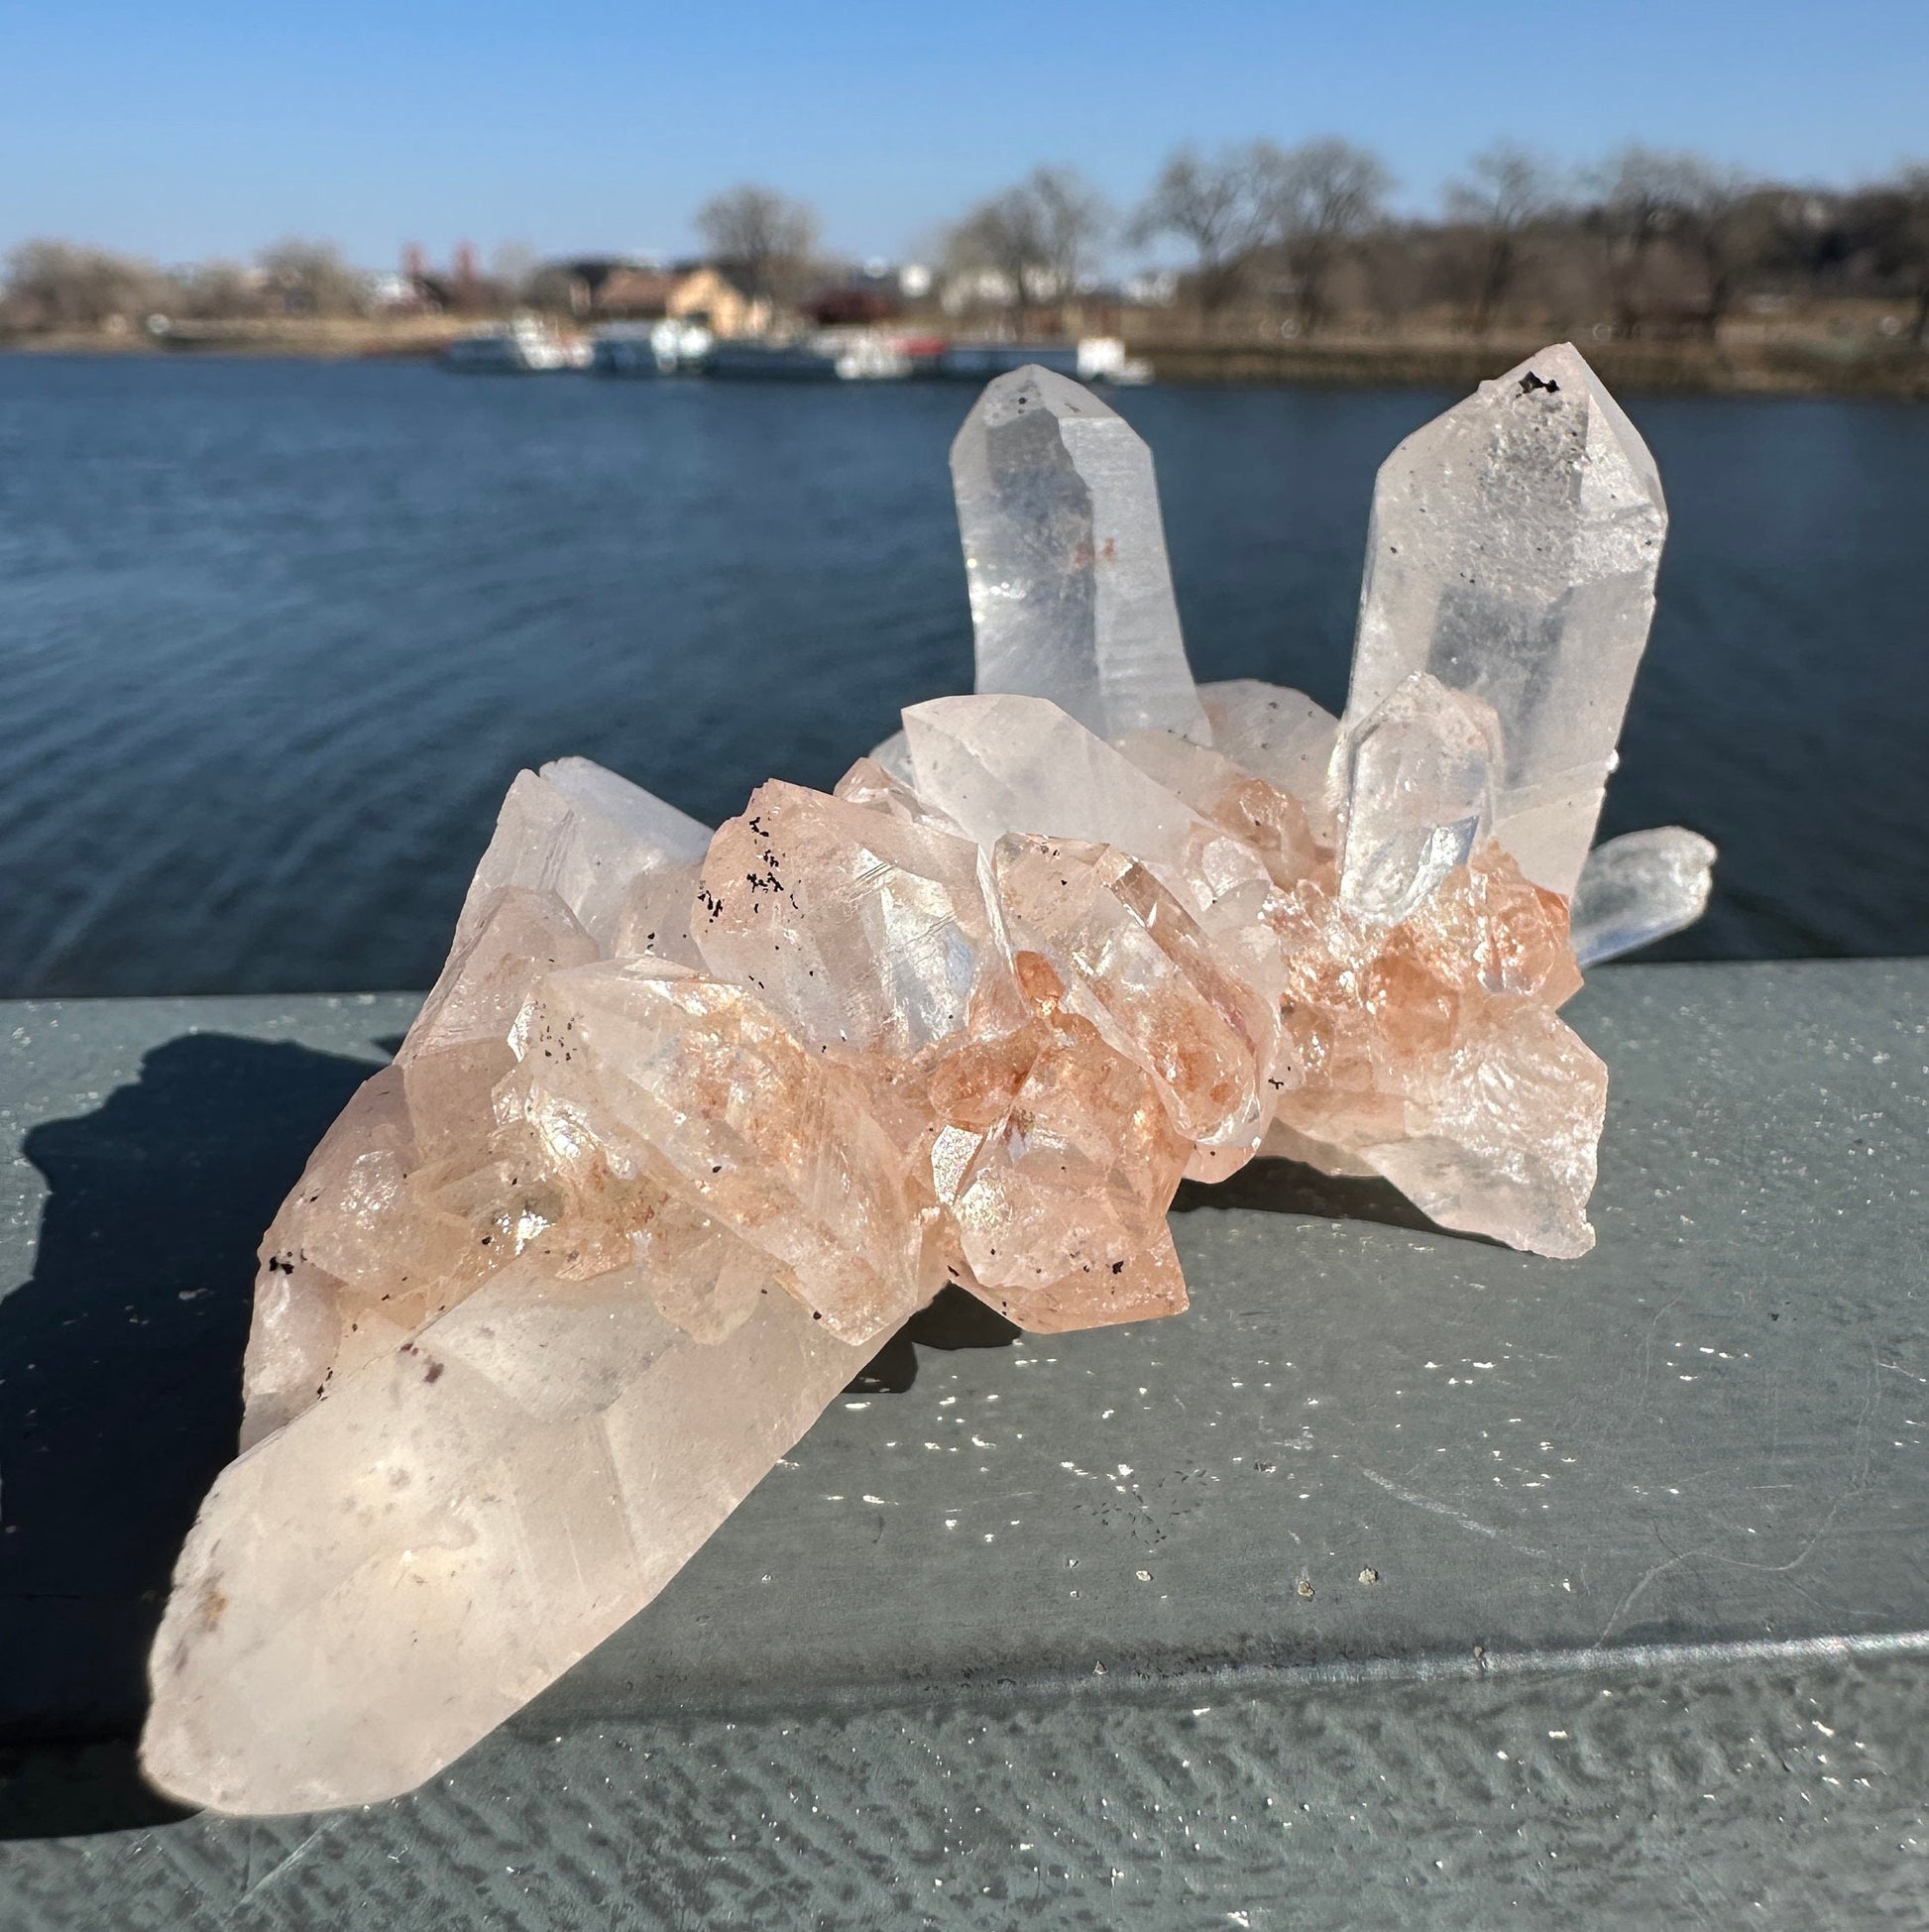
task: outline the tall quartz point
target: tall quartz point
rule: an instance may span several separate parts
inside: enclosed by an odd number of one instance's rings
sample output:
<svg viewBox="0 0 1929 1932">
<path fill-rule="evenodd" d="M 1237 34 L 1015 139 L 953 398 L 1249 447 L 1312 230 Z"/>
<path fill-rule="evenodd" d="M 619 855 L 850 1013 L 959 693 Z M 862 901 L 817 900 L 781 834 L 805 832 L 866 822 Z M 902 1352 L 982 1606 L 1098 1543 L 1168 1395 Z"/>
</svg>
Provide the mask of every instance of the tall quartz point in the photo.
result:
<svg viewBox="0 0 1929 1932">
<path fill-rule="evenodd" d="M 1025 366 L 990 383 L 953 444 L 951 460 L 974 629 L 977 691 L 1046 697 L 1102 738 L 1151 727 L 1205 740 L 1210 731 L 1188 665 L 1172 584 L 1151 453 L 1130 425 L 1083 387 L 1037 366 Z"/>
<path fill-rule="evenodd" d="M 1495 834 L 1533 882 L 1571 897 L 1589 847 L 1634 678 L 1647 635 L 1667 518 L 1658 473 L 1644 441 L 1577 351 L 1555 344 L 1404 440 L 1382 467 L 1376 484 L 1346 725 L 1355 729 L 1417 671 L 1487 702 L 1502 722 L 1505 760 L 1496 798 Z"/>
<path fill-rule="evenodd" d="M 1571 349 L 1552 349 L 1409 440 L 1381 474 L 1353 692 L 1344 721 L 1283 688 L 1243 680 L 1194 692 L 1180 639 L 1149 458 L 1132 430 L 1079 388 L 1034 368 L 991 385 L 953 452 L 978 643 L 979 694 L 925 702 L 829 795 L 773 780 L 715 835 L 612 773 L 573 758 L 516 778 L 461 912 L 448 962 L 399 1050 L 329 1129 L 264 1239 L 244 1374 L 243 1454 L 217 1481 L 185 1545 L 154 1650 L 144 1764 L 166 1790 L 225 1810 L 273 1814 L 382 1799 L 429 1777 L 648 1602 L 864 1362 L 864 1350 L 948 1282 L 1041 1333 L 1176 1313 L 1189 1293 L 1165 1218 L 1181 1177 L 1216 1181 L 1262 1150 L 1389 1181 L 1438 1221 L 1554 1257 L 1585 1253 L 1607 1070 L 1557 1015 L 1590 961 L 1685 925 L 1706 902 L 1712 848 L 1679 828 L 1617 839 L 1582 861 L 1646 621 L 1663 512 L 1645 450 Z"/>
</svg>

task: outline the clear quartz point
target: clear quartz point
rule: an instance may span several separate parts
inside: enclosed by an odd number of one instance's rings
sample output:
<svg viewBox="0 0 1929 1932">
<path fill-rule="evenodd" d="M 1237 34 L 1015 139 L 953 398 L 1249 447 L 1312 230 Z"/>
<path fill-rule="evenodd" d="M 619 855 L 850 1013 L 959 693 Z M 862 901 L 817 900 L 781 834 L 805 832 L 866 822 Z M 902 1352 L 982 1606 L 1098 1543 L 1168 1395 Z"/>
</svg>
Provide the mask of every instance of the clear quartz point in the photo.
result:
<svg viewBox="0 0 1929 1932">
<path fill-rule="evenodd" d="M 1623 835 L 1598 846 L 1587 856 L 1571 906 L 1571 936 L 1576 963 L 1584 966 L 1612 960 L 1694 924 L 1704 914 L 1711 892 L 1716 848 L 1707 838 L 1681 827 L 1665 827 Z"/>
<path fill-rule="evenodd" d="M 1491 707 L 1420 672 L 1407 679 L 1358 725 L 1339 748 L 1345 771 L 1345 804 L 1340 879 L 1340 902 L 1357 917 L 1386 926 L 1399 925 L 1435 892 L 1450 871 L 1467 863 L 1477 845 L 1492 830 L 1494 778 L 1501 754 L 1500 734 Z"/>
<path fill-rule="evenodd" d="M 518 775 L 501 813 L 496 833 L 472 880 L 457 926 L 458 945 L 500 887 L 512 885 L 553 892 L 600 945 L 610 944 L 625 893 L 640 876 L 702 858 L 712 835 L 707 827 L 616 773 L 581 757 L 568 757 Z"/>
<path fill-rule="evenodd" d="M 1562 343 L 1543 350 L 1406 439 L 1382 467 L 1376 484 L 1347 719 L 1353 729 L 1418 670 L 1489 703 L 1499 718 L 1506 754 L 1496 804 L 1496 835 L 1533 882 L 1570 897 L 1588 850 L 1632 685 L 1647 634 L 1667 517 L 1657 470 L 1638 432 L 1575 349 Z"/>
<path fill-rule="evenodd" d="M 1165 729 L 1204 741 L 1209 732 L 1187 660 L 1172 584 L 1151 453 L 1132 427 L 1084 388 L 1037 366 L 1025 366 L 989 384 L 953 444 L 951 463 L 974 628 L 977 692 L 1022 694 L 1049 699 L 1103 738 L 1138 729 Z"/>
</svg>

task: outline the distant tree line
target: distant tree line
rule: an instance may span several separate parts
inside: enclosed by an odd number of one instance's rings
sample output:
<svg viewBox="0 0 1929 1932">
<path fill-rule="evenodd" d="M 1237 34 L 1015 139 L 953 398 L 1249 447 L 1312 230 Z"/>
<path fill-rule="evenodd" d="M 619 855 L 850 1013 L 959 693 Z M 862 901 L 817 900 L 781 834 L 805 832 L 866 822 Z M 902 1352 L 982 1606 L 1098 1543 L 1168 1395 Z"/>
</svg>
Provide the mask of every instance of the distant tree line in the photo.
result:
<svg viewBox="0 0 1929 1932">
<path fill-rule="evenodd" d="M 1395 181 L 1377 154 L 1329 136 L 1287 148 L 1260 139 L 1208 155 L 1189 146 L 1170 155 L 1138 207 L 1118 212 L 1069 169 L 1044 169 L 971 209 L 946 233 L 943 258 L 954 285 L 1015 309 L 1074 296 L 1112 241 L 1180 254 L 1176 302 L 1205 334 L 1313 333 L 1339 325 L 1392 326 L 1423 315 L 1480 335 L 1510 322 L 1589 322 L 1615 336 L 1715 334 L 1746 297 L 1803 305 L 1840 297 L 1881 297 L 1901 305 L 1909 338 L 1929 348 L 1929 164 L 1903 165 L 1889 178 L 1846 191 L 1763 181 L 1691 153 L 1630 145 L 1596 167 L 1571 170 L 1510 143 L 1484 151 L 1444 190 L 1437 219 L 1399 218 L 1388 208 Z"/>
<path fill-rule="evenodd" d="M 213 262 L 171 270 L 96 248 L 44 239 L 22 243 L 7 257 L 0 318 L 17 328 L 88 331 L 117 321 L 132 325 L 154 312 L 184 319 L 227 319 L 273 315 L 346 316 L 364 312 L 368 304 L 367 279 L 349 267 L 333 246 L 291 239 L 262 251 L 253 264 Z"/>
<path fill-rule="evenodd" d="M 1169 156 L 1140 204 L 1119 210 L 1071 167 L 1043 167 L 967 208 L 937 235 L 935 295 L 951 313 L 1026 331 L 1096 295 L 1120 296 L 1103 274 L 1122 248 L 1169 264 L 1157 294 L 1184 323 L 1208 339 L 1427 325 L 1475 333 L 1543 323 L 1624 337 L 1716 335 L 1740 305 L 1808 307 L 1837 298 L 1878 298 L 1898 305 L 1896 332 L 1929 349 L 1929 164 L 1901 165 L 1885 179 L 1851 188 L 1812 188 L 1759 179 L 1692 153 L 1629 146 L 1593 168 L 1570 170 L 1507 143 L 1474 157 L 1428 220 L 1392 213 L 1393 177 L 1377 154 L 1334 136 L 1285 147 L 1259 139 L 1208 154 L 1188 146 Z M 170 270 L 63 241 L 32 240 L 13 250 L 0 283 L 0 327 L 76 332 L 139 325 L 149 314 L 188 321 L 263 316 L 353 317 L 381 299 L 374 284 L 325 243 L 283 241 L 247 265 L 215 263 Z M 847 272 L 824 259 L 811 206 L 773 188 L 745 183 L 711 198 L 695 217 L 712 257 L 754 298 L 794 307 Z M 557 301 L 558 277 L 525 248 L 506 247 L 484 275 L 468 259 L 437 287 L 437 306 L 482 312 Z"/>
</svg>

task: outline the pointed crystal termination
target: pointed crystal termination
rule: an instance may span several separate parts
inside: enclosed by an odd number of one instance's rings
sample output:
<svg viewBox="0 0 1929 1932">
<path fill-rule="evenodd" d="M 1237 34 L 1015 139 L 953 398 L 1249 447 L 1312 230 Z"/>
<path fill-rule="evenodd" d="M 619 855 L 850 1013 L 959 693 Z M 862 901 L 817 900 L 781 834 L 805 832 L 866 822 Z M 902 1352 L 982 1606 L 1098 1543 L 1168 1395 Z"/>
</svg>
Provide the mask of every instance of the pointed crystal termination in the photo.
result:
<svg viewBox="0 0 1929 1932">
<path fill-rule="evenodd" d="M 372 1802 L 406 1792 L 452 1761 L 649 1601 L 848 1383 L 865 1356 L 829 1335 L 800 1303 L 767 1282 L 724 1338 L 697 1339 L 665 1319 L 664 1278 L 651 1295 L 623 1273 L 587 1282 L 547 1279 L 525 1258 L 401 1346 L 389 1348 L 219 1477 L 183 1549 L 152 1658 L 153 1702 L 141 1749 L 147 1775 L 176 1797 L 224 1811 L 269 1815 Z"/>
<path fill-rule="evenodd" d="M 550 895 L 508 886 L 470 944 L 458 948 L 393 1065 L 368 1080 L 324 1137 L 265 1238 L 244 1375 L 246 1448 L 308 1408 L 330 1381 L 400 1341 L 475 1288 L 515 1249 L 521 1231 L 546 1224 L 543 1180 L 532 1167 L 506 1168 L 490 1144 L 492 1091 L 515 1065 L 506 1035 L 537 972 L 595 959 L 595 946 Z"/>
<path fill-rule="evenodd" d="M 1078 384 L 1030 365 L 991 382 L 958 433 L 951 459 L 975 636 L 976 691 L 1046 697 L 1102 738 L 1142 729 L 1164 729 L 1205 742 L 1210 732 L 1187 661 L 1173 590 L 1151 454 L 1132 427 Z"/>
<path fill-rule="evenodd" d="M 459 918 L 456 945 L 461 946 L 499 888 L 511 885 L 555 893 L 599 946 L 608 950 L 625 894 L 641 876 L 701 859 L 710 842 L 710 829 L 627 780 L 586 758 L 568 757 L 545 764 L 537 774 L 519 773 L 500 815 L 497 832 L 478 866 Z"/>
<path fill-rule="evenodd" d="M 1347 782 L 1340 882 L 1340 902 L 1355 916 L 1383 926 L 1400 925 L 1435 893 L 1449 872 L 1467 863 L 1492 825 L 1494 778 L 1501 755 L 1500 734 L 1491 707 L 1420 672 L 1406 680 L 1360 723 L 1344 745 Z"/>
<path fill-rule="evenodd" d="M 628 951 L 661 956 L 689 943 L 683 923 L 696 878 L 687 879 L 675 934 L 663 921 L 635 917 L 709 843 L 703 826 L 616 774 L 581 758 L 563 759 L 514 779 L 463 905 L 449 959 L 394 1062 L 362 1087 L 323 1139 L 264 1239 L 244 1374 L 244 1449 L 308 1409 L 324 1387 L 398 1344 L 471 1291 L 555 1215 L 554 1189 L 517 1144 L 492 1145 L 492 1090 L 515 1066 L 508 1035 L 542 974 L 595 960 L 638 927 Z"/>
<path fill-rule="evenodd" d="M 1701 835 L 1679 827 L 1665 827 L 1624 835 L 1601 845 L 1588 854 L 1571 907 L 1571 935 L 1576 962 L 1584 966 L 1614 959 L 1694 924 L 1704 913 L 1711 893 L 1716 847 Z"/>
<path fill-rule="evenodd" d="M 1655 465 L 1637 431 L 1579 354 L 1563 343 L 1532 357 L 1404 441 L 1381 469 L 1376 486 L 1346 725 L 1354 728 L 1415 671 L 1491 703 L 1500 721 L 1507 759 L 1497 798 L 1495 834 L 1533 882 L 1570 897 L 1590 843 L 1630 692 L 1651 619 L 1667 513 Z"/>
</svg>

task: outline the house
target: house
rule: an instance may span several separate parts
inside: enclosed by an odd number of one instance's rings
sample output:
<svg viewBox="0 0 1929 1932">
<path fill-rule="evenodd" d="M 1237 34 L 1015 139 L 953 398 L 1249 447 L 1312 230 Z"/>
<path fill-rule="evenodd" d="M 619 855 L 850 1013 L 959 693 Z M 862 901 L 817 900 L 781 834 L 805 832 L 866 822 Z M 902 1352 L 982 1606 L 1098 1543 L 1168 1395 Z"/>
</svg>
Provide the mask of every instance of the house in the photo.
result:
<svg viewBox="0 0 1929 1932">
<path fill-rule="evenodd" d="M 738 277 L 717 265 L 693 265 L 681 271 L 665 311 L 669 316 L 701 324 L 722 340 L 768 333 L 774 318 L 774 306 L 767 297 L 752 294 Z"/>
<path fill-rule="evenodd" d="M 895 318 L 902 313 L 902 303 L 885 291 L 860 286 L 826 289 L 813 297 L 807 305 L 807 312 L 819 325 L 875 325 Z"/>
<path fill-rule="evenodd" d="M 579 258 L 555 263 L 545 271 L 541 280 L 562 291 L 572 314 L 582 318 L 658 320 L 664 315 L 675 277 L 652 259 L 620 258 Z"/>
<path fill-rule="evenodd" d="M 674 273 L 654 265 L 624 263 L 613 265 L 597 288 L 594 304 L 596 314 L 613 319 L 656 320 L 665 316 L 678 280 Z"/>
<path fill-rule="evenodd" d="M 542 279 L 560 289 L 573 315 L 585 320 L 685 320 L 705 326 L 721 339 L 764 333 L 772 320 L 771 303 L 748 293 L 739 279 L 713 265 L 687 263 L 668 266 L 646 258 L 581 258 L 552 264 Z"/>
<path fill-rule="evenodd" d="M 902 317 L 907 298 L 914 299 L 929 291 L 930 276 L 915 265 L 908 269 L 895 268 L 877 259 L 852 270 L 821 287 L 805 306 L 807 314 L 822 326 L 847 325 L 875 325 Z"/>
</svg>

